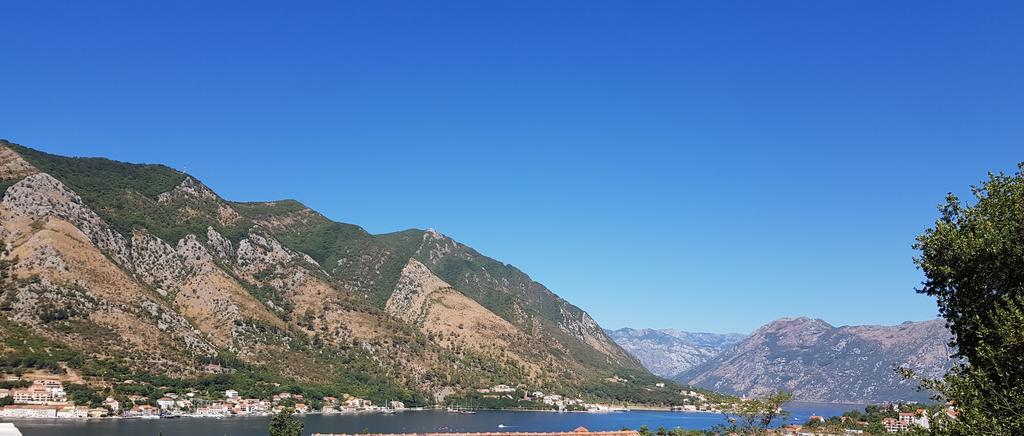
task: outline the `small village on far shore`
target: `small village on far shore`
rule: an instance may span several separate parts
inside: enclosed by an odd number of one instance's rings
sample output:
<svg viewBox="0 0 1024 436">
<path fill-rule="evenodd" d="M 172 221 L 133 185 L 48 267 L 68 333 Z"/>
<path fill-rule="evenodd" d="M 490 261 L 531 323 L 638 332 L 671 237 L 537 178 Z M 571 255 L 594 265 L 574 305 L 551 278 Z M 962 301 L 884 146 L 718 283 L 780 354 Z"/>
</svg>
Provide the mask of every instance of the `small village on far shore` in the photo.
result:
<svg viewBox="0 0 1024 436">
<path fill-rule="evenodd" d="M 244 397 L 237 390 L 227 389 L 212 398 L 193 390 L 175 392 L 169 388 L 156 390 L 161 396 L 154 398 L 138 394 L 122 395 L 119 400 L 109 395 L 97 405 L 78 404 L 70 398 L 63 381 L 53 378 L 40 378 L 36 375 L 30 379 L 7 375 L 3 383 L 20 387 L 0 388 L 0 419 L 127 419 L 216 418 L 257 416 L 267 416 L 285 412 L 297 415 L 316 414 L 394 413 L 418 410 L 443 410 L 458 414 L 475 414 L 474 408 L 457 405 L 422 407 L 408 407 L 401 401 L 393 400 L 383 404 L 376 404 L 370 400 L 349 395 L 309 398 L 299 393 L 281 391 L 266 399 Z M 498 385 L 475 389 L 473 394 L 480 398 L 495 400 L 515 400 L 544 405 L 547 409 L 523 409 L 519 410 L 601 413 L 627 411 L 628 407 L 586 402 L 578 398 L 568 398 L 562 395 L 526 390 L 522 386 Z M 918 428 L 929 429 L 931 422 L 930 415 L 945 413 L 948 419 L 956 419 L 956 412 L 952 407 L 930 410 L 910 404 L 887 404 L 895 417 L 884 418 L 881 422 L 887 433 L 902 433 Z M 700 391 L 683 390 L 677 393 L 693 403 L 662 409 L 683 412 L 727 413 L 734 406 L 726 403 L 714 404 Z M 851 417 L 834 417 L 812 416 L 804 425 L 784 425 L 775 431 L 783 435 L 808 435 L 829 434 L 824 426 L 836 419 L 845 424 Z M 861 430 L 845 429 L 844 434 L 864 434 Z M 136 381 L 126 380 L 121 384 L 134 385 Z M 658 383 L 651 388 L 665 388 L 664 384 Z M 856 420 L 863 427 L 867 422 Z"/>
<path fill-rule="evenodd" d="M 300 393 L 282 390 L 267 398 L 247 398 L 232 388 L 212 395 L 194 390 L 177 391 L 170 387 L 158 387 L 149 390 L 160 395 L 118 394 L 89 402 L 76 401 L 66 388 L 65 383 L 56 376 L 36 373 L 25 375 L 6 375 L 3 381 L 5 388 L 0 388 L 0 418 L 15 419 L 39 418 L 48 419 L 129 418 L 150 419 L 188 417 L 220 418 L 234 416 L 266 416 L 288 411 L 295 414 L 391 413 L 412 410 L 446 410 L 452 413 L 470 414 L 475 409 L 489 408 L 451 402 L 448 406 L 408 407 L 402 401 L 392 400 L 382 404 L 375 404 L 372 400 L 349 395 L 309 398 Z M 630 410 L 626 407 L 585 401 L 581 398 L 526 389 L 525 385 L 511 386 L 504 383 L 488 387 L 475 389 L 471 394 L 477 399 L 490 400 L 510 400 L 530 405 L 516 410 L 601 413 Z M 710 404 L 704 393 L 688 390 L 678 392 L 686 404 L 663 409 L 665 410 L 699 412 L 719 412 L 727 410 L 728 404 Z M 130 387 L 142 383 L 131 380 L 119 382 L 120 387 Z M 652 388 L 665 388 L 665 383 L 656 383 Z M 82 387 L 81 383 L 72 383 L 69 387 Z"/>
</svg>

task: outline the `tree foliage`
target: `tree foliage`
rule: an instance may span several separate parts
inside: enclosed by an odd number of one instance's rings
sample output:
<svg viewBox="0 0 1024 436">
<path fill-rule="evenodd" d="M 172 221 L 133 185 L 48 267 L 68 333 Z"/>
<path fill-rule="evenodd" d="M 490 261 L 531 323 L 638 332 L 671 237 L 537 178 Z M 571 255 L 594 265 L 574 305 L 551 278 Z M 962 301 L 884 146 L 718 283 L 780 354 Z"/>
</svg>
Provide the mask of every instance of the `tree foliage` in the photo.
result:
<svg viewBox="0 0 1024 436">
<path fill-rule="evenodd" d="M 717 433 L 752 435 L 768 434 L 769 429 L 777 423 L 784 423 L 790 413 L 783 409 L 784 405 L 793 399 L 793 394 L 788 392 L 780 391 L 763 398 L 746 400 L 737 403 L 731 412 L 725 416 L 730 425 L 720 426 L 713 430 Z"/>
<path fill-rule="evenodd" d="M 967 361 L 951 370 L 943 380 L 927 380 L 923 386 L 935 390 L 956 406 L 960 416 L 941 429 L 954 434 L 1024 434 L 1024 177 L 1020 171 L 1013 175 L 993 174 L 980 186 L 971 187 L 975 203 L 967 204 L 951 193 L 940 207 L 941 217 L 917 239 L 915 247 L 921 254 L 915 261 L 927 277 L 919 292 L 936 297 L 939 310 L 954 336 L 953 344 L 958 355 Z"/>
<path fill-rule="evenodd" d="M 269 436 L 301 436 L 304 427 L 304 423 L 296 419 L 291 415 L 292 410 L 286 409 L 279 413 L 275 414 L 270 421 L 269 430 Z"/>
</svg>

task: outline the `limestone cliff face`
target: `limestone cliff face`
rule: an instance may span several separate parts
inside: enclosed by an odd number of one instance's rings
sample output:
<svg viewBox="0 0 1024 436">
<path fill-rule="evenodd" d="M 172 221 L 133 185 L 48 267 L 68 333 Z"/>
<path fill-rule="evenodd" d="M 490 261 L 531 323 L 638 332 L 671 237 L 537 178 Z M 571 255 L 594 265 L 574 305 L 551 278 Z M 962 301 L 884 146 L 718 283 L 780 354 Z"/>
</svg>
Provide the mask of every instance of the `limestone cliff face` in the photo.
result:
<svg viewBox="0 0 1024 436">
<path fill-rule="evenodd" d="M 821 320 L 804 318 L 783 318 L 761 327 L 734 347 L 679 376 L 678 380 L 699 386 L 742 395 L 759 396 L 781 389 L 793 392 L 802 401 L 884 401 L 927 398 L 927 393 L 916 392 L 916 382 L 904 380 L 893 368 L 907 367 L 924 376 L 934 378 L 942 375 L 951 365 L 951 350 L 946 348 L 951 336 L 941 319 L 890 326 L 854 326 L 834 327 Z"/>
<path fill-rule="evenodd" d="M 497 383 L 573 383 L 603 379 L 621 370 L 642 371 L 638 362 L 613 343 L 592 318 L 513 267 L 490 259 L 438 232 L 416 230 L 373 236 L 356 226 L 333 222 L 296 202 L 230 203 L 194 178 L 166 167 L 54 156 L 0 141 L 0 266 L 0 316 L 91 358 L 112 360 L 136 370 L 185 377 L 196 375 L 203 362 L 228 356 L 249 365 L 277 370 L 285 376 L 328 383 L 351 368 L 339 362 L 360 362 L 364 370 L 402 386 L 437 394 Z"/>
<path fill-rule="evenodd" d="M 121 356 L 127 362 L 143 362 L 166 371 L 187 371 L 192 356 L 213 354 L 214 348 L 207 337 L 156 292 L 142 284 L 113 258 L 128 263 L 131 246 L 126 239 L 110 232 L 99 219 L 80 203 L 80 199 L 47 174 L 39 173 L 27 177 L 9 188 L 0 205 L 0 221 L 3 225 L 3 242 L 7 252 L 4 258 L 16 260 L 7 273 L 18 285 L 4 294 L 4 305 L 10 308 L 10 318 L 55 339 Z M 53 330 L 49 319 L 58 311 L 68 318 L 63 327 L 89 327 Z M 167 343 L 153 343 L 155 337 L 168 337 Z"/>
<path fill-rule="evenodd" d="M 386 303 L 386 311 L 391 315 L 414 324 L 422 324 L 430 308 L 430 299 L 431 295 L 451 287 L 451 286 L 436 276 L 420 262 L 415 259 L 411 259 L 403 269 L 401 275 L 393 293 Z"/>
<path fill-rule="evenodd" d="M 495 315 L 479 304 L 461 293 L 434 275 L 428 268 L 415 259 L 411 259 L 403 271 L 395 290 L 388 302 L 386 310 L 391 315 L 421 327 L 427 332 L 455 335 L 470 342 L 475 347 L 504 343 L 508 337 L 520 335 L 517 329 L 507 321 Z"/>
</svg>

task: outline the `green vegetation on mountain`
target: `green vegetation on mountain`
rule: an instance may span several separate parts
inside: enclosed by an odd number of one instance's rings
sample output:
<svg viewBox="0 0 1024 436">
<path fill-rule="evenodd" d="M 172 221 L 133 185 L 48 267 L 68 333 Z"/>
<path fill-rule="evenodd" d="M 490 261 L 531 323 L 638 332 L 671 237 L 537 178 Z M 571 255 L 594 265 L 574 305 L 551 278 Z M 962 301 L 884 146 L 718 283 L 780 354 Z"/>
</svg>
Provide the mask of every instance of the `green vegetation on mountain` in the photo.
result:
<svg viewBox="0 0 1024 436">
<path fill-rule="evenodd" d="M 377 401 L 400 400 L 411 406 L 497 384 L 522 385 L 589 399 L 671 405 L 682 397 L 668 389 L 648 389 L 659 381 L 613 342 L 590 317 L 514 267 L 485 256 L 437 232 L 414 229 L 374 236 L 356 225 L 335 222 L 293 200 L 245 203 L 227 202 L 192 177 L 162 165 L 127 164 L 106 159 L 61 157 L 5 142 L 0 144 L 9 177 L 2 186 L 16 188 L 19 195 L 4 199 L 1 237 L 7 248 L 0 256 L 0 319 L 5 327 L 0 336 L 9 345 L 0 351 L 0 365 L 13 372 L 38 368 L 59 372 L 69 368 L 87 377 L 210 392 L 231 387 L 248 396 L 265 398 L 277 389 L 296 390 L 314 396 L 349 394 Z M 407 300 L 440 288 L 445 300 L 431 317 L 409 317 L 389 303 L 400 283 Z M 206 373 L 202 366 L 216 362 L 229 370 L 224 373 Z M 138 389 L 122 382 L 116 389 Z M 609 381 L 614 375 L 628 381 Z"/>
<path fill-rule="evenodd" d="M 7 188 L 8 188 L 18 182 L 21 179 L 15 179 L 0 179 L 0 199 L 2 199 L 6 192 Z"/>
<path fill-rule="evenodd" d="M 332 221 L 295 200 L 268 202 L 232 203 L 233 207 L 245 218 L 255 223 L 261 223 L 284 245 L 310 256 L 331 273 L 342 280 L 351 280 L 371 283 L 368 290 L 371 303 L 382 309 L 397 281 L 401 270 L 412 253 L 408 244 L 389 244 L 390 238 L 373 236 L 359 226 Z M 375 264 L 372 272 L 359 260 L 367 256 L 381 260 L 379 264 Z"/>
<path fill-rule="evenodd" d="M 60 179 L 71 189 L 80 195 L 90 207 L 113 227 L 126 236 L 135 228 L 145 228 L 164 239 L 175 241 L 191 230 L 190 226 L 183 226 L 172 219 L 157 203 L 157 196 L 172 189 L 184 180 L 186 175 L 163 165 L 131 164 L 100 158 L 77 158 L 54 155 L 7 142 L 0 142 L 0 146 L 6 145 L 39 170 Z"/>
<path fill-rule="evenodd" d="M 915 246 L 921 253 L 916 262 L 926 275 L 926 280 L 919 292 L 936 297 L 939 310 L 954 334 L 953 347 L 967 362 L 954 368 L 942 380 L 927 380 L 925 386 L 939 391 L 944 399 L 955 403 L 959 417 L 941 431 L 959 435 L 998 434 L 1024 434 L 1024 173 L 1024 163 L 1020 170 L 1015 175 L 993 174 L 979 186 L 973 187 L 974 204 L 963 202 L 951 193 L 940 208 L 941 217 L 919 237 Z"/>
</svg>

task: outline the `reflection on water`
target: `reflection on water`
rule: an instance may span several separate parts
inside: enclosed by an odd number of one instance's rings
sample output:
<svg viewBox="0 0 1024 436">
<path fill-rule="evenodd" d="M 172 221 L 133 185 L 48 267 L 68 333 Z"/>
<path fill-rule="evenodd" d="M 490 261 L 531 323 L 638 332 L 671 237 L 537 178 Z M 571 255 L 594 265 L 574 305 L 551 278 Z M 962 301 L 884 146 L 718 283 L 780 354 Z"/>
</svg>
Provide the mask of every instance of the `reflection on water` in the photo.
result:
<svg viewBox="0 0 1024 436">
<path fill-rule="evenodd" d="M 375 414 L 341 415 L 312 415 L 304 417 L 305 433 L 322 432 L 358 433 L 363 432 L 389 433 L 455 431 L 569 431 L 579 426 L 584 426 L 593 431 L 616 430 L 626 427 L 634 429 L 646 425 L 653 429 L 663 426 L 667 428 L 705 429 L 724 422 L 720 414 L 681 412 L 637 411 L 594 414 L 577 413 L 482 411 L 474 415 L 449 414 L 443 411 L 410 411 L 391 415 Z M 266 436 L 269 417 L 213 419 L 207 418 L 188 418 L 157 420 L 28 420 L 14 421 L 25 436 L 55 436 L 59 435 L 102 436 L 179 436 Z M 863 406 L 849 405 L 793 402 L 786 407 L 793 412 L 793 422 L 805 422 L 810 415 L 832 416 Z"/>
</svg>

